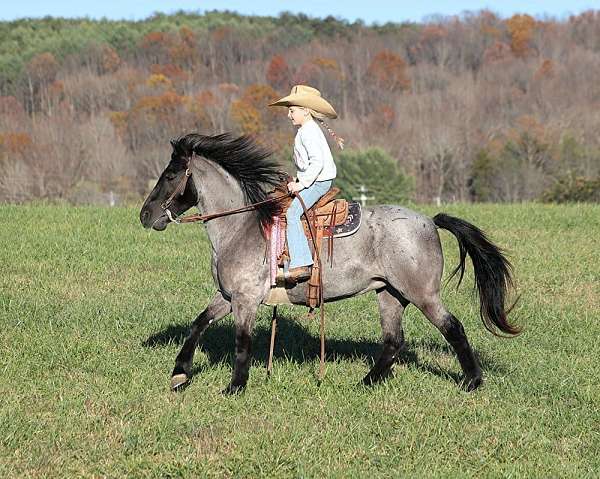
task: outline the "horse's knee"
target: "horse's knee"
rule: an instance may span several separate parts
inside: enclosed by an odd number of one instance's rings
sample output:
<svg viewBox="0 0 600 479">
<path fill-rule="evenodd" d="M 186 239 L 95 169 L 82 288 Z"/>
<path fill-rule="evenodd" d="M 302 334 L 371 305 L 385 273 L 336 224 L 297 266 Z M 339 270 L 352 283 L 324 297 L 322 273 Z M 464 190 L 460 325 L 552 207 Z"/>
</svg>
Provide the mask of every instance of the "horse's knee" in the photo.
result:
<svg viewBox="0 0 600 479">
<path fill-rule="evenodd" d="M 404 336 L 403 331 L 400 327 L 397 331 L 384 333 L 383 340 L 383 348 L 393 352 L 397 352 L 403 347 L 404 341 Z"/>
</svg>

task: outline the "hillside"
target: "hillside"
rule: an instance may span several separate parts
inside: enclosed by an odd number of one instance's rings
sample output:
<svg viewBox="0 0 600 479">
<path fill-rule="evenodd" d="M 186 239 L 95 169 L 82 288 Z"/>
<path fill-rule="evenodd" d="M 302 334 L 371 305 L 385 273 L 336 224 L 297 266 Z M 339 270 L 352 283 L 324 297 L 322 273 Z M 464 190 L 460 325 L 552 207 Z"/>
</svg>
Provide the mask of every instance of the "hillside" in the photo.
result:
<svg viewBox="0 0 600 479">
<path fill-rule="evenodd" d="M 374 26 L 288 14 L 277 17 L 248 17 L 228 12 L 160 14 L 139 22 L 50 18 L 0 23 L 0 201 L 22 201 L 34 198 L 99 198 L 109 190 L 123 197 L 141 194 L 169 158 L 169 139 L 194 130 L 207 135 L 228 131 L 251 134 L 272 148 L 282 163 L 288 163 L 293 131 L 282 110 L 267 109 L 266 104 L 299 82 L 314 85 L 336 106 L 341 118 L 331 124 L 353 150 L 382 147 L 414 181 L 415 201 L 513 201 L 565 197 L 593 200 L 600 196 L 597 179 L 600 175 L 599 115 L 600 89 L 600 11 L 590 11 L 563 21 L 519 15 L 504 19 L 486 10 L 447 18 L 431 18 L 427 23 Z"/>
</svg>

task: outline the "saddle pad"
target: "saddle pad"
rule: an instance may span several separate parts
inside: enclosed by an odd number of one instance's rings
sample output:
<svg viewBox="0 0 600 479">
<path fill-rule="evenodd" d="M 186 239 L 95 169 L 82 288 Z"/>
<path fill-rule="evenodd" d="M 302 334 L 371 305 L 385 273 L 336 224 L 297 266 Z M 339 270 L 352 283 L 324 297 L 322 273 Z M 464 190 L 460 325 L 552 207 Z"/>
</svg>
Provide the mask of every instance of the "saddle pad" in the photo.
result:
<svg viewBox="0 0 600 479">
<path fill-rule="evenodd" d="M 362 211 L 360 203 L 351 201 L 352 202 L 348 202 L 348 215 L 346 220 L 343 224 L 333 227 L 333 238 L 348 236 L 356 232 L 359 228 L 361 224 L 362 216 Z"/>
</svg>

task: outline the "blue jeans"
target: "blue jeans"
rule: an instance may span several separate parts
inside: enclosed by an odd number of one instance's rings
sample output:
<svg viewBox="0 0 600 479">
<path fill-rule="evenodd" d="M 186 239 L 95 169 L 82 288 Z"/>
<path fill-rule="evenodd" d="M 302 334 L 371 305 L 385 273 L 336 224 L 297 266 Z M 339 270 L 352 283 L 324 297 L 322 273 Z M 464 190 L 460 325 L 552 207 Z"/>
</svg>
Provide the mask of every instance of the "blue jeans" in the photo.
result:
<svg viewBox="0 0 600 479">
<path fill-rule="evenodd" d="M 300 201 L 295 197 L 286 213 L 287 227 L 287 239 L 290 256 L 290 261 L 289 268 L 312 265 L 313 261 L 307 240 L 301 222 L 301 217 L 304 212 Z M 332 184 L 332 179 L 326 181 L 314 182 L 311 186 L 303 190 L 298 193 L 304 202 L 307 209 L 314 205 L 330 188 Z"/>
</svg>

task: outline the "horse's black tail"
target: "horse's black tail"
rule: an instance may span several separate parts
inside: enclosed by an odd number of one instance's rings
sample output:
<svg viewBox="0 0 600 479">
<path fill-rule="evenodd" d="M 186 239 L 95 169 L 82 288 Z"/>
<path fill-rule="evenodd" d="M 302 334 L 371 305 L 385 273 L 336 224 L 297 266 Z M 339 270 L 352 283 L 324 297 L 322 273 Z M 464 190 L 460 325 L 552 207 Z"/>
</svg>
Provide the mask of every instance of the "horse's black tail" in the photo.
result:
<svg viewBox="0 0 600 479">
<path fill-rule="evenodd" d="M 505 305 L 508 289 L 514 286 L 511 275 L 512 267 L 500 248 L 493 244 L 480 229 L 465 221 L 445 214 L 437 214 L 433 219 L 436 226 L 447 230 L 457 238 L 460 254 L 459 264 L 451 274 L 450 278 L 460 272 L 458 284 L 462 281 L 465 269 L 466 254 L 468 254 L 472 261 L 475 275 L 475 282 L 480 298 L 480 315 L 485 327 L 492 333 L 498 336 L 497 330 L 514 336 L 521 332 L 520 328 L 508 322 L 507 316 L 514 304 L 507 309 Z"/>
</svg>

